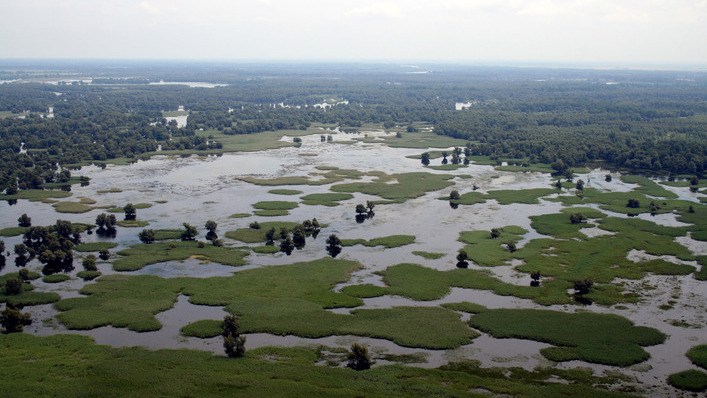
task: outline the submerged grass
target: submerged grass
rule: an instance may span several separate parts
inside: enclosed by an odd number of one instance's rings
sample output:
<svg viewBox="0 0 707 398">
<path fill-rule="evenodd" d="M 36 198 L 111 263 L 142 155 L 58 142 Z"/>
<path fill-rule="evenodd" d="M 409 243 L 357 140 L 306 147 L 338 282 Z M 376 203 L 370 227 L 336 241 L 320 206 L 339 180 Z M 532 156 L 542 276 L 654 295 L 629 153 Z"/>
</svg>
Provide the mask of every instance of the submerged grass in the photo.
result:
<svg viewBox="0 0 707 398">
<path fill-rule="evenodd" d="M 345 193 L 319 193 L 317 194 L 312 194 L 306 195 L 301 197 L 302 203 L 306 205 L 319 205 L 332 207 L 337 206 L 341 203 L 338 203 L 345 200 L 353 199 L 353 195 Z"/>
<path fill-rule="evenodd" d="M 201 259 L 226 265 L 237 266 L 245 264 L 244 258 L 248 253 L 240 250 L 224 247 L 219 247 L 211 245 L 206 245 L 200 248 L 196 242 L 171 242 L 148 244 L 142 244 L 133 246 L 128 249 L 118 252 L 120 256 L 113 262 L 113 268 L 117 271 L 133 271 L 141 269 L 146 265 L 168 261 L 173 261 L 184 260 L 192 257 Z"/>
<path fill-rule="evenodd" d="M 390 236 L 382 237 L 368 240 L 362 239 L 342 239 L 342 246 L 347 246 L 362 245 L 368 247 L 384 246 L 386 248 L 394 248 L 404 246 L 415 242 L 415 236 L 409 235 L 394 235 Z"/>
<path fill-rule="evenodd" d="M 74 247 L 74 250 L 81 252 L 98 252 L 102 250 L 108 250 L 114 248 L 118 246 L 118 244 L 113 242 L 85 242 L 87 243 L 82 243 Z"/>
</svg>

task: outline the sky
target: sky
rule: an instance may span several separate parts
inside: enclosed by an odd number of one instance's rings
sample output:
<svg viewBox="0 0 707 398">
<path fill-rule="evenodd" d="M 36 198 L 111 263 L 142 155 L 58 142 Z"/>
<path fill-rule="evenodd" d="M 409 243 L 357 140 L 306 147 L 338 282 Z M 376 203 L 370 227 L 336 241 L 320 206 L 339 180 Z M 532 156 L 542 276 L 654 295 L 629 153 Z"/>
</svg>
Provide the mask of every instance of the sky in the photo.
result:
<svg viewBox="0 0 707 398">
<path fill-rule="evenodd" d="M 410 61 L 482 63 L 579 64 L 595 66 L 646 65 L 707 65 L 707 0 L 225 0 L 0 0 L 0 58 L 183 59 L 203 59 L 249 61 Z"/>
</svg>

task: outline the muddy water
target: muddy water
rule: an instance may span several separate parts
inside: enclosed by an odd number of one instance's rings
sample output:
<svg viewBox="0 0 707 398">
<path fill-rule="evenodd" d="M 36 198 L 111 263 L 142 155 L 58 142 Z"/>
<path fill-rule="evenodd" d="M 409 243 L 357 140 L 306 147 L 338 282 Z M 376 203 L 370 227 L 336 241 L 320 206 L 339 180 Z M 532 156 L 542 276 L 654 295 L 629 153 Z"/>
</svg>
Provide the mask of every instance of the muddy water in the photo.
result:
<svg viewBox="0 0 707 398">
<path fill-rule="evenodd" d="M 417 263 L 440 270 L 455 269 L 454 253 L 464 245 L 457 241 L 460 230 L 486 230 L 507 225 L 517 225 L 529 230 L 519 245 L 543 236 L 530 229 L 529 216 L 559 212 L 561 204 L 542 200 L 536 205 L 500 205 L 494 201 L 452 209 L 447 202 L 437 199 L 453 189 L 468 193 L 474 184 L 483 192 L 501 189 L 546 188 L 553 182 L 549 176 L 535 173 L 498 172 L 487 166 L 474 165 L 451 172 L 425 170 L 434 173 L 472 176 L 467 179 L 454 178 L 455 186 L 398 204 L 377 206 L 375 217 L 357 225 L 355 219 L 354 205 L 378 198 L 357 193 L 337 207 L 299 205 L 286 217 L 230 219 L 229 214 L 253 212 L 252 203 L 265 200 L 299 201 L 299 197 L 269 194 L 272 187 L 250 185 L 236 178 L 248 175 L 263 178 L 322 173 L 314 168 L 320 164 L 367 171 L 384 171 L 388 174 L 424 170 L 418 160 L 405 158 L 424 150 L 389 148 L 379 144 L 366 144 L 352 141 L 367 134 L 371 137 L 387 135 L 380 131 L 346 134 L 323 130 L 322 134 L 333 134 L 334 143 L 322 143 L 319 134 L 304 137 L 302 146 L 260 152 L 227 154 L 219 157 L 158 157 L 126 166 L 86 167 L 80 172 L 91 177 L 91 186 L 73 188 L 72 202 L 81 196 L 94 198 L 99 206 L 151 203 L 151 208 L 138 210 L 138 219 L 150 221 L 150 228 L 179 228 L 184 221 L 200 227 L 209 219 L 217 220 L 219 233 L 246 226 L 253 220 L 303 220 L 315 217 L 328 225 L 316 240 L 308 239 L 306 247 L 290 255 L 250 255 L 245 267 L 231 267 L 193 260 L 155 264 L 129 274 L 148 274 L 168 278 L 226 276 L 243 270 L 323 258 L 326 236 L 334 232 L 342 238 L 372 238 L 395 234 L 416 235 L 415 244 L 388 250 L 358 246 L 344 248 L 340 258 L 357 260 L 364 266 L 348 281 L 336 287 L 365 283 L 383 285 L 378 272 L 401 262 Z M 653 357 L 644 365 L 624 372 L 636 376 L 642 385 L 660 387 L 659 395 L 669 396 L 676 391 L 664 386 L 667 374 L 693 367 L 683 355 L 691 346 L 705 342 L 704 329 L 673 326 L 670 322 L 676 320 L 692 325 L 704 325 L 704 303 L 707 296 L 704 285 L 688 277 L 650 277 L 647 282 L 656 288 L 643 291 L 640 282 L 626 281 L 646 297 L 646 302 L 621 309 L 593 306 L 590 310 L 620 314 L 643 326 L 654 327 L 671 336 L 665 344 L 647 348 Z M 363 341 L 379 357 L 384 354 L 422 354 L 427 361 L 413 366 L 435 367 L 453 360 L 478 359 L 485 366 L 520 366 L 530 369 L 538 365 L 549 365 L 538 352 L 547 345 L 526 340 L 496 339 L 483 335 L 468 345 L 454 350 L 423 350 L 401 347 L 389 341 L 348 336 L 333 336 L 321 339 L 253 334 L 248 336 L 248 348 L 266 345 L 323 345 L 346 348 L 354 341 Z M 221 339 L 198 339 L 179 336 L 179 327 L 199 319 L 221 319 L 225 314 L 222 308 L 191 305 L 186 296 L 180 296 L 173 308 L 157 315 L 164 327 L 158 332 L 140 333 L 108 327 L 74 333 L 90 335 L 100 343 L 118 346 L 140 345 L 150 348 L 193 348 L 221 354 Z M 454 288 L 441 300 L 418 302 L 394 296 L 366 299 L 362 308 L 388 308 L 401 305 L 434 306 L 445 303 L 467 301 L 479 303 L 491 308 L 544 308 L 530 301 L 479 290 Z M 91 223 L 102 210 L 98 209 L 82 214 L 58 214 L 46 203 L 19 201 L 15 206 L 0 202 L 0 228 L 14 226 L 20 214 L 27 212 L 38 226 L 54 223 L 58 219 Z M 27 331 L 38 335 L 67 332 L 56 320 L 52 305 L 27 307 L 36 321 Z M 610 184 L 604 181 L 605 170 L 595 170 L 582 177 L 590 186 L 609 191 L 628 191 L 635 186 L 621 182 L 617 173 Z M 78 296 L 84 282 L 76 278 L 59 284 L 34 283 L 39 291 L 55 291 L 65 298 Z M 522 285 L 529 283 L 527 275 L 515 271 L 512 264 L 487 269 L 504 282 Z M 138 242 L 136 229 L 118 228 L 116 251 Z M 697 255 L 707 252 L 705 243 L 686 238 L 676 238 Z M 681 226 L 671 213 L 645 219 L 665 225 Z M 411 253 L 416 250 L 450 253 L 438 260 L 426 260 Z M 292 186 L 306 194 L 328 192 L 330 186 Z M 12 256 L 0 274 L 16 271 Z M 3 239 L 9 249 L 20 242 L 20 237 Z M 552 306 L 556 310 L 576 312 L 577 306 Z M 669 311 L 658 310 L 669 300 L 678 302 Z M 110 264 L 102 263 L 98 268 L 105 274 L 113 273 Z M 97 190 L 117 188 L 122 192 L 98 194 Z M 603 230 L 585 229 L 587 236 L 601 234 Z M 559 365 L 563 367 L 590 366 L 584 362 Z M 102 240 L 96 235 L 84 235 L 84 241 Z M 618 369 L 591 365 L 598 372 Z M 38 271 L 41 267 L 35 260 L 29 267 Z M 228 241 L 226 245 L 241 246 L 240 242 Z M 609 212 L 611 216 L 626 216 Z"/>
</svg>

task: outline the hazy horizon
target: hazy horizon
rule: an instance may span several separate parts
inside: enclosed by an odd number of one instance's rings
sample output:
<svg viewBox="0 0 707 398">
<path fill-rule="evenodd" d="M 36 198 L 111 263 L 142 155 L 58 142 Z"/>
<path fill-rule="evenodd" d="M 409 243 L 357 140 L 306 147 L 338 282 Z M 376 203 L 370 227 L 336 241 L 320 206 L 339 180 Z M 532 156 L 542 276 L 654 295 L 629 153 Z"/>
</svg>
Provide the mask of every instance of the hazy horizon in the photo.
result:
<svg viewBox="0 0 707 398">
<path fill-rule="evenodd" d="M 365 0 L 355 2 L 312 0 L 292 2 L 282 0 L 206 1 L 196 2 L 184 0 L 69 1 L 27 0 L 19 3 L 1 0 L 6 18 L 0 29 L 0 59 L 15 60 L 77 59 L 92 60 L 161 60 L 229 62 L 352 62 L 371 63 L 408 62 L 485 65 L 632 68 L 702 68 L 707 65 L 707 47 L 703 43 L 707 33 L 707 1 L 565 0 L 441 0 L 437 1 Z"/>
</svg>

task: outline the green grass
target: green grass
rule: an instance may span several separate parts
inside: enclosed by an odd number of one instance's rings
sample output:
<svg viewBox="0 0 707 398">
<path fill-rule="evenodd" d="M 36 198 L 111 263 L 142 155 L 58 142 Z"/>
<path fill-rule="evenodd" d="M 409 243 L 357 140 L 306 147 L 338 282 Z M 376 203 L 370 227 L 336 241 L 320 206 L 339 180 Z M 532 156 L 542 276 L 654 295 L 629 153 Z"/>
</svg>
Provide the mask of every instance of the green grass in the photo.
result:
<svg viewBox="0 0 707 398">
<path fill-rule="evenodd" d="M 695 346 L 690 349 L 686 355 L 694 364 L 704 369 L 707 369 L 707 344 L 703 344 L 701 345 Z"/>
<path fill-rule="evenodd" d="M 9 227 L 7 228 L 0 229 L 0 236 L 7 237 L 11 237 L 16 236 L 23 235 L 30 229 L 26 227 Z"/>
<path fill-rule="evenodd" d="M 77 272 L 77 277 L 87 281 L 92 280 L 102 275 L 101 272 L 97 271 L 79 271 L 81 272 Z"/>
<path fill-rule="evenodd" d="M 384 287 L 367 284 L 362 285 L 353 285 L 344 287 L 341 292 L 352 297 L 362 298 L 366 298 L 377 297 L 385 294 L 386 290 Z"/>
<path fill-rule="evenodd" d="M 99 194 L 118 193 L 123 192 L 123 190 L 119 188 L 115 187 L 112 187 L 112 188 L 101 190 L 97 190 L 96 193 Z"/>
<path fill-rule="evenodd" d="M 679 389 L 688 391 L 699 392 L 703 392 L 707 390 L 707 372 L 691 369 L 673 374 L 668 377 L 668 383 Z"/>
<path fill-rule="evenodd" d="M 470 318 L 470 325 L 497 338 L 515 338 L 528 339 L 548 343 L 556 346 L 542 349 L 542 355 L 555 362 L 578 360 L 594 363 L 617 366 L 627 366 L 647 360 L 651 356 L 642 347 L 661 344 L 667 337 L 656 329 L 635 326 L 627 319 L 615 315 L 584 312 L 574 314 L 554 311 L 522 309 L 499 309 L 484 311 Z"/>
<path fill-rule="evenodd" d="M 5 302 L 12 305 L 19 306 L 30 306 L 54 303 L 60 300 L 60 296 L 56 293 L 50 292 L 45 292 L 25 291 L 19 295 L 13 296 L 5 296 L 0 293 L 0 302 Z"/>
<path fill-rule="evenodd" d="M 149 203 L 136 203 L 138 204 L 134 204 L 134 207 L 139 210 L 140 209 L 144 209 L 151 208 L 153 205 Z M 124 213 L 124 207 L 111 207 L 107 209 L 108 212 L 113 213 Z"/>
<path fill-rule="evenodd" d="M 79 214 L 88 212 L 96 209 L 96 207 L 82 203 L 78 202 L 57 202 L 52 205 L 58 213 L 64 213 Z"/>
<path fill-rule="evenodd" d="M 333 185 L 330 189 L 335 192 L 343 192 L 350 193 L 359 192 L 365 194 L 377 196 L 391 201 L 400 203 L 409 199 L 413 199 L 421 196 L 428 192 L 437 191 L 448 187 L 455 184 L 450 181 L 454 176 L 416 172 L 389 175 L 381 174 L 372 182 L 349 183 L 345 184 Z"/>
<path fill-rule="evenodd" d="M 317 186 L 330 184 L 343 181 L 349 179 L 359 179 L 366 174 L 357 170 L 345 169 L 340 169 L 336 167 L 326 166 L 317 166 L 316 168 L 320 172 L 315 172 L 307 176 L 290 176 L 268 179 L 264 179 L 248 176 L 238 178 L 242 181 L 257 185 L 267 186 L 302 185 Z"/>
<path fill-rule="evenodd" d="M 397 138 L 394 134 L 387 136 L 383 136 L 379 139 L 372 137 L 367 138 L 363 137 L 354 139 L 367 143 L 379 143 L 396 148 L 415 148 L 419 149 L 434 148 L 445 148 L 457 146 L 462 148 L 466 145 L 467 141 L 442 135 L 438 135 L 431 132 L 426 132 L 421 131 L 412 133 L 403 132 L 401 138 Z"/>
<path fill-rule="evenodd" d="M 476 314 L 489 310 L 484 306 L 479 304 L 468 302 L 461 302 L 457 303 L 446 303 L 441 305 L 444 307 L 456 311 L 468 313 L 472 314 Z"/>
<path fill-rule="evenodd" d="M 140 220 L 118 220 L 116 224 L 121 227 L 128 228 L 139 228 L 147 226 L 150 224 L 148 221 Z"/>
<path fill-rule="evenodd" d="M 548 188 L 534 188 L 536 189 L 512 190 L 502 190 L 490 191 L 486 194 L 474 191 L 462 194 L 458 200 L 452 200 L 453 203 L 463 205 L 472 205 L 485 202 L 488 200 L 496 200 L 500 205 L 519 204 L 539 204 L 539 198 L 558 192 L 556 190 Z M 442 200 L 449 200 L 449 197 L 443 197 Z"/>
<path fill-rule="evenodd" d="M 404 346 L 438 349 L 452 348 L 469 343 L 476 334 L 462 322 L 454 312 L 440 307 L 401 307 L 389 309 L 360 309 L 346 315 L 329 312 L 327 308 L 355 307 L 362 304 L 361 300 L 332 290 L 336 284 L 347 281 L 353 271 L 360 269 L 360 264 L 350 261 L 325 258 L 311 262 L 261 268 L 239 272 L 229 277 L 200 279 L 188 278 L 163 279 L 152 276 L 107 275 L 99 278 L 96 283 L 85 286 L 81 291 L 86 297 L 61 300 L 56 306 L 61 312 L 58 316 L 59 320 L 71 329 L 88 329 L 108 325 L 139 331 L 157 330 L 161 326 L 153 315 L 172 307 L 179 294 L 189 295 L 191 303 L 199 305 L 225 306 L 227 311 L 240 315 L 243 333 L 271 333 L 281 335 L 289 334 L 311 338 L 349 334 L 387 339 Z"/>
<path fill-rule="evenodd" d="M 53 275 L 48 275 L 42 278 L 42 281 L 46 283 L 58 283 L 66 281 L 71 279 L 72 278 L 68 275 L 64 274 L 51 274 Z"/>
<path fill-rule="evenodd" d="M 338 203 L 345 200 L 353 199 L 353 195 L 345 193 L 320 193 L 318 194 L 312 194 L 306 195 L 301 197 L 302 203 L 306 205 L 320 205 L 332 207 L 337 206 L 341 203 Z"/>
<path fill-rule="evenodd" d="M 446 164 L 441 165 L 432 165 L 427 167 L 434 170 L 443 171 L 452 171 L 468 167 L 467 165 L 459 164 Z"/>
<path fill-rule="evenodd" d="M 155 234 L 155 239 L 156 241 L 181 239 L 181 237 L 183 230 L 181 229 L 158 229 L 154 230 Z"/>
<path fill-rule="evenodd" d="M 248 213 L 235 213 L 231 215 L 230 214 L 229 218 L 247 218 L 252 216 L 252 214 Z"/>
<path fill-rule="evenodd" d="M 86 243 L 82 243 L 74 247 L 74 250 L 81 252 L 98 252 L 102 250 L 108 250 L 117 247 L 118 245 L 117 243 L 109 242 L 90 242 Z"/>
<path fill-rule="evenodd" d="M 273 245 L 267 246 L 269 245 L 265 245 L 261 246 L 253 247 L 251 249 L 254 253 L 261 254 L 272 254 L 280 252 L 280 248 L 277 246 Z"/>
<path fill-rule="evenodd" d="M 447 254 L 445 253 L 434 252 L 418 251 L 413 251 L 412 254 L 422 257 L 426 259 L 434 260 L 439 259 L 445 256 Z"/>
<path fill-rule="evenodd" d="M 240 396 L 263 397 L 345 397 L 364 396 L 372 398 L 424 397 L 460 397 L 478 389 L 493 395 L 537 397 L 617 398 L 631 395 L 591 386 L 596 385 L 608 386 L 615 379 L 595 377 L 585 371 L 570 371 L 547 369 L 532 372 L 519 369 L 487 369 L 472 363 L 457 363 L 438 369 L 424 369 L 399 365 L 380 366 L 361 373 L 342 367 L 316 365 L 322 355 L 319 349 L 266 347 L 247 351 L 245 358 L 231 359 L 204 352 L 184 350 L 149 350 L 137 347 L 117 348 L 95 344 L 89 337 L 73 335 L 39 337 L 21 333 L 0 336 L 0 345 L 3 351 L 4 366 L 0 367 L 0 390 L 13 392 L 16 397 L 65 396 L 137 397 L 141 396 L 160 397 L 194 396 L 207 397 Z"/>
<path fill-rule="evenodd" d="M 477 264 L 483 266 L 492 266 L 503 265 L 515 255 L 509 252 L 504 246 L 509 243 L 515 243 L 519 242 L 527 231 L 521 227 L 515 226 L 508 226 L 500 228 L 501 234 L 499 238 L 493 239 L 490 234 L 490 231 L 462 231 L 458 240 L 466 244 L 464 248 L 472 261 Z"/>
<path fill-rule="evenodd" d="M 570 215 L 574 213 L 580 213 L 589 219 L 596 219 L 605 217 L 605 214 L 595 209 L 589 208 L 569 208 L 562 209 L 560 214 L 548 214 L 530 217 L 531 221 L 531 227 L 541 234 L 552 236 L 558 238 L 586 238 L 586 236 L 579 231 L 583 228 L 588 228 L 593 227 L 596 225 L 588 222 L 572 224 L 570 220 Z"/>
<path fill-rule="evenodd" d="M 299 206 L 297 202 L 277 201 L 259 201 L 251 206 L 255 208 L 261 210 L 291 210 Z"/>
<path fill-rule="evenodd" d="M 640 186 L 632 191 L 643 193 L 643 194 L 655 197 L 670 199 L 676 199 L 678 195 L 662 187 L 657 183 L 649 178 L 643 176 L 631 175 L 621 175 L 621 182 L 632 184 L 637 184 Z"/>
<path fill-rule="evenodd" d="M 72 193 L 58 190 L 20 190 L 17 194 L 13 195 L 0 194 L 0 200 L 15 200 L 24 199 L 32 201 L 41 201 L 46 199 L 57 198 L 63 198 L 70 197 Z"/>
<path fill-rule="evenodd" d="M 287 195 L 289 196 L 302 194 L 303 192 L 298 190 L 286 189 L 273 189 L 268 191 L 268 193 L 279 195 Z"/>
<path fill-rule="evenodd" d="M 125 250 L 118 252 L 120 256 L 113 262 L 113 268 L 117 271 L 133 271 L 141 269 L 146 265 L 169 261 L 174 261 L 185 260 L 191 258 L 196 258 L 207 261 L 233 266 L 239 266 L 245 264 L 244 258 L 248 253 L 240 250 L 224 247 L 218 247 L 211 245 L 206 245 L 202 248 L 198 248 L 197 242 L 168 242 L 149 244 L 142 244 L 133 246 Z"/>
<path fill-rule="evenodd" d="M 360 244 L 369 247 L 383 246 L 386 248 L 394 248 L 404 246 L 415 242 L 415 236 L 409 235 L 394 235 L 390 236 L 382 237 L 368 240 L 362 239 L 342 239 L 342 246 L 352 246 Z"/>
<path fill-rule="evenodd" d="M 299 223 L 293 222 L 264 222 L 260 223 L 261 229 L 242 228 L 232 231 L 225 232 L 225 237 L 247 243 L 256 243 L 265 242 L 266 240 L 265 233 L 271 228 L 275 228 L 277 234 L 281 228 L 291 229 L 300 224 Z"/>
<path fill-rule="evenodd" d="M 548 164 L 544 163 L 533 163 L 526 166 L 520 165 L 497 166 L 493 168 L 498 171 L 517 172 L 529 172 L 548 173 L 552 173 L 553 171 L 552 167 Z"/>
<path fill-rule="evenodd" d="M 223 332 L 222 326 L 223 320 L 200 320 L 186 325 L 180 329 L 181 334 L 188 337 L 209 338 L 218 336 L 222 334 Z"/>
<path fill-rule="evenodd" d="M 289 215 L 289 211 L 285 210 L 271 209 L 273 210 L 255 210 L 253 214 L 257 216 L 265 217 L 269 217 L 284 216 Z"/>
</svg>

